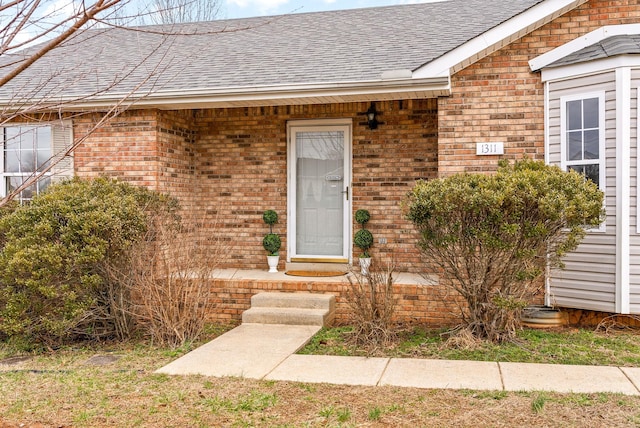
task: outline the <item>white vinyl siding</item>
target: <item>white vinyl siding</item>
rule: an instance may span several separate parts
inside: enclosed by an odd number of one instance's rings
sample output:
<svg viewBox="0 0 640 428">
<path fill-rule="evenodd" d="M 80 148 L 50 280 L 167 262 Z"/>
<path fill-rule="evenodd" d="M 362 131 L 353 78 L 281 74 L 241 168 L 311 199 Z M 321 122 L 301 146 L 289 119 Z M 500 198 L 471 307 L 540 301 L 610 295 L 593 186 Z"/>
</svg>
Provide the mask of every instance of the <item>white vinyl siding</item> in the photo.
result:
<svg viewBox="0 0 640 428">
<path fill-rule="evenodd" d="M 572 162 L 567 162 L 562 144 L 565 140 L 562 133 L 565 128 L 563 124 L 563 103 L 574 100 L 598 98 L 599 102 L 604 102 L 600 110 L 605 117 L 600 117 L 601 135 L 604 139 L 599 163 L 603 169 L 600 186 L 605 193 L 606 222 L 598 231 L 590 232 L 579 247 L 565 258 L 565 270 L 552 270 L 550 277 L 549 302 L 559 306 L 613 312 L 615 308 L 616 246 L 616 178 L 615 174 L 616 158 L 616 114 L 615 73 L 612 72 L 549 83 L 548 113 L 548 137 L 547 158 L 549 163 L 567 168 Z"/>
</svg>

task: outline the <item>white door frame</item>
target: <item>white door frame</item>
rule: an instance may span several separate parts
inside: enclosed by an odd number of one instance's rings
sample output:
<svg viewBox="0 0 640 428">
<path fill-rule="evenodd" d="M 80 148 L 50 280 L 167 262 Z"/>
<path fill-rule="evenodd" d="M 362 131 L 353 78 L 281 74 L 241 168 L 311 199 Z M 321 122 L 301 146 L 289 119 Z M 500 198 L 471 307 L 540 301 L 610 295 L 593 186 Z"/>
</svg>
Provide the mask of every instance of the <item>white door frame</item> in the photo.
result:
<svg viewBox="0 0 640 428">
<path fill-rule="evenodd" d="M 346 262 L 351 263 L 351 233 L 352 191 L 351 187 L 352 173 L 352 119 L 324 119 L 320 120 L 296 120 L 287 122 L 287 160 L 288 164 L 287 173 L 287 183 L 288 187 L 287 196 L 287 261 L 301 261 Z M 296 150 L 294 136 L 294 132 L 302 130 L 307 131 L 324 131 L 332 129 L 345 131 L 344 152 L 344 169 L 343 192 L 345 196 L 343 218 L 343 255 L 333 257 L 308 255 L 298 256 L 296 250 L 296 197 L 297 193 L 296 174 Z"/>
</svg>

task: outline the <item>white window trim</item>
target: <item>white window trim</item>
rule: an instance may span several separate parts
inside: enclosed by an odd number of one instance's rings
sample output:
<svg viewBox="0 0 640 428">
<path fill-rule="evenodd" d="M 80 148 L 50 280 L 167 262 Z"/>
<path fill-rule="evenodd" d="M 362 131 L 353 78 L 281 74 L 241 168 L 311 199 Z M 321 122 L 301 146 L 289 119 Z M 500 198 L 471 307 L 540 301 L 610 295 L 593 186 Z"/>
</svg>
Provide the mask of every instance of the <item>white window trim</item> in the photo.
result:
<svg viewBox="0 0 640 428">
<path fill-rule="evenodd" d="M 58 155 L 55 150 L 56 129 L 60 130 L 72 126 L 71 121 L 63 120 L 62 121 L 44 122 L 39 122 L 35 123 L 31 122 L 10 122 L 0 126 L 0 133 L 5 128 L 21 126 L 24 127 L 49 127 L 51 133 L 50 152 L 50 158 L 53 159 Z M 27 175 L 20 173 L 5 173 L 4 168 L 4 136 L 3 133 L 0 137 L 0 197 L 4 198 L 7 194 L 6 177 L 15 176 L 27 177 Z M 53 169 L 44 173 L 44 177 L 48 177 L 51 179 L 56 175 L 55 166 Z M 70 133 L 69 137 L 70 139 L 65 143 L 71 146 L 73 138 L 72 133 Z"/>
<path fill-rule="evenodd" d="M 598 98 L 599 116 L 599 149 L 600 157 L 598 161 L 599 167 L 599 188 L 605 195 L 603 202 L 603 209 L 606 209 L 606 146 L 605 142 L 606 134 L 606 115 L 605 101 L 606 103 L 605 91 L 598 91 L 594 92 L 588 92 L 560 97 L 560 127 L 561 169 L 567 171 L 569 166 L 585 164 L 585 161 L 567 161 L 567 151 L 566 106 L 568 102 L 593 98 Z M 598 228 L 589 229 L 588 232 L 606 232 L 606 218 Z"/>
</svg>

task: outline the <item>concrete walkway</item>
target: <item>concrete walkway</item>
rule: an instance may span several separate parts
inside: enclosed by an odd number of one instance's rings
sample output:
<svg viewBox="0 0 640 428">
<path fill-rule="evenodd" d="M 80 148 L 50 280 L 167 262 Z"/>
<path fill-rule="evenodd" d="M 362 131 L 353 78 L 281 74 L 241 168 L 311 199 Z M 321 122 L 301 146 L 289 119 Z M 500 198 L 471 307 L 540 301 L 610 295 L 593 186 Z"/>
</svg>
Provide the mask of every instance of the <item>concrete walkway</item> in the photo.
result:
<svg viewBox="0 0 640 428">
<path fill-rule="evenodd" d="M 640 368 L 513 363 L 392 358 L 379 358 L 295 355 L 321 327 L 279 325 L 243 324 L 162 368 L 156 372 L 176 375 L 197 374 L 220 377 L 230 376 L 270 380 L 351 385 L 384 385 L 433 389 L 454 389 L 528 391 L 537 390 L 582 393 L 610 392 L 631 395 L 640 395 Z"/>
</svg>

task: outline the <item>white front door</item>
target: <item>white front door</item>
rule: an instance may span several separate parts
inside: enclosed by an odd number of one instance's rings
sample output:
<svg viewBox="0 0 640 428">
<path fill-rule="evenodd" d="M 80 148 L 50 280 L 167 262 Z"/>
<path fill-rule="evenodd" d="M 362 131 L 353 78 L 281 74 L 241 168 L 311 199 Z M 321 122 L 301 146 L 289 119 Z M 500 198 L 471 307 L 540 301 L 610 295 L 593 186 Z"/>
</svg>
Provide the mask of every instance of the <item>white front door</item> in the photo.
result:
<svg viewBox="0 0 640 428">
<path fill-rule="evenodd" d="M 289 206 L 288 237 L 290 260 L 347 262 L 350 254 L 350 216 L 351 138 L 351 121 L 297 121 L 288 123 L 289 151 L 289 165 L 288 196 Z"/>
</svg>

